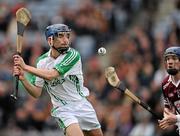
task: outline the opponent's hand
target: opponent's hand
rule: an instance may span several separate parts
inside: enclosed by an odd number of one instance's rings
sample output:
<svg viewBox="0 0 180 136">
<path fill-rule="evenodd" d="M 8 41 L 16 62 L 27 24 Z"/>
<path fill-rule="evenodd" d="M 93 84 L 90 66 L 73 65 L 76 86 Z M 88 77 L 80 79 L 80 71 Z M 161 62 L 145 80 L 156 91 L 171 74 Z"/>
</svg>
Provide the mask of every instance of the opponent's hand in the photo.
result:
<svg viewBox="0 0 180 136">
<path fill-rule="evenodd" d="M 176 115 L 166 110 L 164 110 L 166 117 L 165 116 L 162 120 L 158 120 L 160 128 L 165 129 L 169 128 L 171 126 L 176 124 L 177 120 L 177 119 Z"/>
<path fill-rule="evenodd" d="M 13 56 L 14 60 L 14 64 L 15 66 L 19 66 L 24 70 L 26 65 L 22 57 L 18 55 L 15 55 Z"/>
</svg>

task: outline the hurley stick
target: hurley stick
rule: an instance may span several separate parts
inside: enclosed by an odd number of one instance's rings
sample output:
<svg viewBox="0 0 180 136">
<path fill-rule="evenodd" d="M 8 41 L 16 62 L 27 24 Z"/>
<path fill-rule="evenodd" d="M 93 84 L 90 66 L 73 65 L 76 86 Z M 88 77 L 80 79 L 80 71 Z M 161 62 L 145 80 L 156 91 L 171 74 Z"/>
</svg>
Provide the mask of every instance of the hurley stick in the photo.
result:
<svg viewBox="0 0 180 136">
<path fill-rule="evenodd" d="M 31 15 L 29 11 L 25 8 L 21 8 L 19 9 L 18 9 L 16 13 L 17 27 L 17 43 L 16 48 L 17 46 L 16 50 L 18 55 L 21 55 L 22 49 L 22 44 L 24 31 L 31 18 Z M 19 80 L 19 76 L 17 75 L 15 75 L 15 89 L 13 93 L 12 95 L 11 93 L 11 97 L 13 97 L 16 101 L 18 96 Z"/>
<path fill-rule="evenodd" d="M 126 87 L 119 79 L 115 71 L 114 67 L 109 67 L 105 69 L 105 75 L 110 85 L 116 88 L 121 92 L 126 94 L 129 97 L 135 102 L 140 105 L 145 109 L 151 113 L 156 119 L 163 119 L 157 115 L 151 108 L 149 105 L 145 103 L 136 96 L 127 88 Z"/>
</svg>

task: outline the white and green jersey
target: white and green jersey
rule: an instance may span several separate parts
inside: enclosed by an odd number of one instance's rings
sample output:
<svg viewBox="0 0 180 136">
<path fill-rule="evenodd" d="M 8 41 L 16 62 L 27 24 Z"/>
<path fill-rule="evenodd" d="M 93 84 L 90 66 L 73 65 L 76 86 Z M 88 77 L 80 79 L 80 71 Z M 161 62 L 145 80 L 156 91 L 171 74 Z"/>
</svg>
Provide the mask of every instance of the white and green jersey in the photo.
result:
<svg viewBox="0 0 180 136">
<path fill-rule="evenodd" d="M 71 48 L 70 48 L 66 54 L 61 55 L 55 59 L 50 56 L 50 51 L 44 54 L 38 58 L 37 63 L 37 68 L 46 69 L 56 69 L 60 74 L 60 76 L 50 81 L 41 78 L 34 75 L 31 81 L 34 85 L 35 85 L 39 87 L 46 87 L 47 90 L 51 98 L 52 103 L 54 107 L 67 104 L 68 102 L 73 101 L 78 101 L 89 95 L 89 90 L 83 85 L 84 79 L 83 81 L 82 64 L 80 55 L 75 49 Z"/>
</svg>

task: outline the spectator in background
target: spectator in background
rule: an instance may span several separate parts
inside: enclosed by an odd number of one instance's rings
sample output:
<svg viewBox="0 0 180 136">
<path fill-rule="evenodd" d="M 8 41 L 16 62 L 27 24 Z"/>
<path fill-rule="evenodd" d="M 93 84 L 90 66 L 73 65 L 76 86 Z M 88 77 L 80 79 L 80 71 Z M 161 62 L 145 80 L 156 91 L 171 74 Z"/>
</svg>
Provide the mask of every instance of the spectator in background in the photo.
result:
<svg viewBox="0 0 180 136">
<path fill-rule="evenodd" d="M 0 31 L 5 32 L 7 31 L 9 22 L 10 22 L 12 16 L 10 11 L 10 7 L 8 5 L 4 4 L 1 4 L 0 2 Z"/>
<path fill-rule="evenodd" d="M 155 136 L 155 125 L 151 122 L 150 121 L 151 117 L 150 113 L 146 111 L 141 107 L 138 105 L 137 104 L 134 112 L 135 116 L 134 114 L 135 119 L 137 122 L 137 123 L 130 133 L 129 136 L 142 136 L 140 135 L 147 136 Z"/>
</svg>

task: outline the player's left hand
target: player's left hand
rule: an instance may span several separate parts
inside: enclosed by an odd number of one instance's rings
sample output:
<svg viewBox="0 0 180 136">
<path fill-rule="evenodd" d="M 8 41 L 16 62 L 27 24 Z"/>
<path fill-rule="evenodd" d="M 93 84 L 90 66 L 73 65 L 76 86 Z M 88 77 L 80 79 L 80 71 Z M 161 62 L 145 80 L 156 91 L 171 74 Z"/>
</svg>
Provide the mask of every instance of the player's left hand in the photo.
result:
<svg viewBox="0 0 180 136">
<path fill-rule="evenodd" d="M 22 57 L 18 55 L 15 55 L 13 56 L 14 60 L 14 65 L 16 66 L 17 65 L 21 67 L 23 69 L 25 69 L 26 64 L 25 63 Z"/>
<path fill-rule="evenodd" d="M 166 110 L 164 111 L 166 115 L 167 116 L 162 119 L 163 120 L 158 120 L 160 128 L 165 129 L 169 128 L 171 126 L 176 124 L 177 120 L 177 119 L 176 115 Z"/>
</svg>

